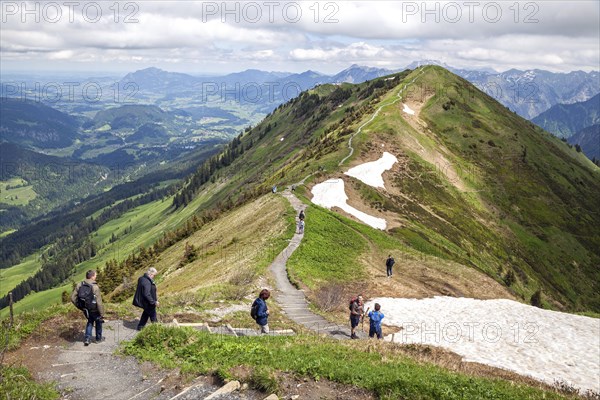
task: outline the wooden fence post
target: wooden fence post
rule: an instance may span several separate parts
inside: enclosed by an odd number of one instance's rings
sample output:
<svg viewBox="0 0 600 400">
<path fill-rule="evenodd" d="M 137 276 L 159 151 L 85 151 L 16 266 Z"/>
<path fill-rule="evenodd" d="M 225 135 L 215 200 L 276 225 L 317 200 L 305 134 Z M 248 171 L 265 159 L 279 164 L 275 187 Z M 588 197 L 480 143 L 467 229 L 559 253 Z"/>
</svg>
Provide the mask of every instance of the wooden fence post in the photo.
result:
<svg viewBox="0 0 600 400">
<path fill-rule="evenodd" d="M 12 328 L 12 326 L 14 322 L 13 303 L 13 293 L 11 292 L 8 293 L 9 298 L 10 316 L 10 325 Z"/>
</svg>

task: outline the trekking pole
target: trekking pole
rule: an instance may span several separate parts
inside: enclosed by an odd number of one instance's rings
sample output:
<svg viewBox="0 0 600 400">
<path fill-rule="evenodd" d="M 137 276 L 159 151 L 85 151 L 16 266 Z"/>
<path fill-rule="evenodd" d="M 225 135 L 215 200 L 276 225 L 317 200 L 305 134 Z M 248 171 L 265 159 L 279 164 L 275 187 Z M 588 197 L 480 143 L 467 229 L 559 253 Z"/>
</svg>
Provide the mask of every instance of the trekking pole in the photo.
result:
<svg viewBox="0 0 600 400">
<path fill-rule="evenodd" d="M 368 312 L 370 308 L 369 306 L 366 311 L 363 313 L 362 318 L 362 326 L 361 328 L 363 332 L 365 332 L 364 327 L 364 318 L 365 316 Z"/>
</svg>

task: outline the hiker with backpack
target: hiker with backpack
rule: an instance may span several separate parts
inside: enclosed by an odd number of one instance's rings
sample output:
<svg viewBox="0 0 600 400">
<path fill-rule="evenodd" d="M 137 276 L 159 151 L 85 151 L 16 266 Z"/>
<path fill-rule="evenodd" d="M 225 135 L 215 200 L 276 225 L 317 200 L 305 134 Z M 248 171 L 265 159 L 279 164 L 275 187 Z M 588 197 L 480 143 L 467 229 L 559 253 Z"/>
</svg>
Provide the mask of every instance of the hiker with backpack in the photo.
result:
<svg viewBox="0 0 600 400">
<path fill-rule="evenodd" d="M 383 339 L 382 333 L 381 322 L 385 315 L 380 311 L 381 307 L 379 303 L 375 303 L 374 309 L 376 310 L 368 312 L 368 316 L 370 320 L 369 338 L 373 338 L 376 334 L 378 339 Z"/>
<path fill-rule="evenodd" d="M 154 279 L 157 274 L 157 270 L 151 266 L 145 274 L 138 279 L 136 291 L 133 300 L 133 305 L 143 309 L 143 312 L 138 323 L 137 330 L 140 331 L 146 324 L 149 318 L 152 323 L 157 323 L 157 316 L 156 309 L 159 305 L 159 301 L 157 299 L 157 291 Z"/>
<path fill-rule="evenodd" d="M 305 223 L 304 220 L 300 220 L 298 223 L 298 233 L 300 234 L 304 234 Z"/>
<path fill-rule="evenodd" d="M 386 262 L 387 276 L 388 278 L 392 276 L 392 268 L 395 263 L 395 262 L 394 258 L 390 254 L 387 259 Z"/>
<path fill-rule="evenodd" d="M 304 210 L 301 210 L 299 214 L 298 218 L 300 221 L 304 221 L 305 219 L 305 215 Z"/>
<path fill-rule="evenodd" d="M 71 301 L 78 309 L 82 310 L 87 319 L 87 323 L 84 338 L 84 345 L 87 346 L 91 343 L 92 331 L 95 325 L 95 334 L 96 343 L 100 343 L 105 339 L 102 335 L 102 325 L 104 321 L 103 317 L 104 313 L 104 307 L 102 302 L 100 290 L 96 282 L 96 271 L 89 269 L 86 273 L 86 279 L 77 284 L 71 295 Z"/>
<path fill-rule="evenodd" d="M 270 296 L 270 291 L 267 289 L 262 289 L 257 299 L 256 298 L 251 307 L 251 316 L 256 322 L 260 326 L 260 330 L 261 334 L 268 334 L 269 332 L 268 320 L 269 312 L 266 301 Z"/>
<path fill-rule="evenodd" d="M 356 328 L 359 324 L 364 313 L 363 300 L 363 295 L 359 295 L 351 300 L 349 306 L 350 312 L 351 334 L 351 339 L 359 339 L 355 332 Z"/>
</svg>

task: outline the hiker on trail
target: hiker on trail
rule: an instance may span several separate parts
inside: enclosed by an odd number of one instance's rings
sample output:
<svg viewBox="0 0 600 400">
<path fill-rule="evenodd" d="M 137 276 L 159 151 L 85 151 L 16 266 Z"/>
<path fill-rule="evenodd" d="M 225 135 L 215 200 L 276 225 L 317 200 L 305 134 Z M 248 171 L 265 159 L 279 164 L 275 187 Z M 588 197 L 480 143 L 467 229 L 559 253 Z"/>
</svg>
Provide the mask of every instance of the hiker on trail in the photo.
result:
<svg viewBox="0 0 600 400">
<path fill-rule="evenodd" d="M 359 294 L 356 298 L 351 300 L 350 307 L 351 336 L 351 339 L 359 339 L 355 332 L 356 327 L 358 326 L 364 313 L 363 302 L 363 296 Z"/>
<path fill-rule="evenodd" d="M 299 214 L 298 218 L 300 221 L 304 221 L 305 217 L 305 215 L 304 210 L 301 210 Z"/>
<path fill-rule="evenodd" d="M 87 319 L 87 323 L 85 331 L 84 341 L 84 345 L 88 346 L 91 341 L 92 331 L 95 325 L 96 343 L 104 341 L 102 334 L 102 328 L 104 311 L 104 307 L 102 302 L 100 290 L 96 282 L 96 271 L 89 269 L 86 273 L 86 278 L 83 282 L 78 283 L 72 293 L 71 298 L 72 303 L 78 308 L 82 310 Z"/>
<path fill-rule="evenodd" d="M 388 278 L 392 276 L 392 268 L 395 263 L 395 262 L 394 258 L 390 254 L 387 259 L 386 262 L 387 276 Z"/>
<path fill-rule="evenodd" d="M 370 321 L 369 338 L 373 338 L 376 334 L 378 339 L 383 339 L 382 333 L 381 322 L 384 317 L 384 314 L 380 312 L 381 307 L 379 303 L 376 303 L 374 307 L 376 311 L 370 311 L 368 314 Z"/>
<path fill-rule="evenodd" d="M 260 293 L 258 298 L 253 302 L 251 309 L 251 315 L 252 317 L 260 327 L 260 332 L 263 334 L 268 334 L 269 332 L 268 320 L 269 312 L 266 301 L 270 296 L 270 291 L 267 289 L 262 289 Z"/>
<path fill-rule="evenodd" d="M 133 305 L 144 310 L 140 318 L 137 328 L 138 332 L 144 327 L 149 318 L 153 324 L 157 322 L 157 316 L 156 309 L 159 305 L 157 298 L 157 291 L 154 279 L 157 274 L 157 270 L 151 266 L 145 274 L 138 279 L 137 288 L 133 300 Z"/>
<path fill-rule="evenodd" d="M 304 232 L 305 223 L 304 220 L 300 220 L 298 223 L 298 232 L 299 234 L 303 234 Z"/>
<path fill-rule="evenodd" d="M 272 193 L 276 193 L 277 191 L 277 187 L 275 184 L 272 188 Z"/>
</svg>

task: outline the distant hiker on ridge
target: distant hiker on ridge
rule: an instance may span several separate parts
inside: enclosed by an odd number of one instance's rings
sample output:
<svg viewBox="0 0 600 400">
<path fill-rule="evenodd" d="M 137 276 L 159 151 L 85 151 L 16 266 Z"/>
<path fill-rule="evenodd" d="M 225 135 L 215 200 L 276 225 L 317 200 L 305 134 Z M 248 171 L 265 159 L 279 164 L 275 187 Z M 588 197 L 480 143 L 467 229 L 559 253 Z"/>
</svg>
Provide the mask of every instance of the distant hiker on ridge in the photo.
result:
<svg viewBox="0 0 600 400">
<path fill-rule="evenodd" d="M 85 331 L 84 344 L 87 347 L 90 343 L 92 334 L 92 330 L 95 324 L 96 344 L 105 340 L 102 334 L 102 329 L 104 310 L 100 290 L 96 282 L 96 273 L 93 269 L 86 272 L 86 278 L 83 282 L 78 283 L 72 293 L 71 298 L 72 303 L 78 308 L 82 310 L 87 319 L 87 323 Z"/>
<path fill-rule="evenodd" d="M 260 330 L 262 334 L 268 334 L 269 332 L 268 320 L 269 312 L 266 302 L 266 300 L 270 297 L 270 293 L 268 289 L 263 289 L 260 293 L 258 298 L 254 301 L 251 307 L 251 316 L 256 322 L 260 326 Z"/>
<path fill-rule="evenodd" d="M 351 300 L 349 308 L 350 308 L 351 335 L 351 339 L 358 339 L 358 337 L 355 333 L 355 328 L 359 325 L 361 318 L 364 314 L 363 301 L 363 295 L 358 295 L 357 297 Z"/>
<path fill-rule="evenodd" d="M 392 276 L 392 268 L 395 263 L 395 262 L 394 258 L 390 255 L 389 255 L 386 261 L 387 276 L 388 278 Z"/>
<path fill-rule="evenodd" d="M 384 314 L 380 312 L 381 307 L 379 303 L 376 303 L 374 307 L 375 309 L 374 311 L 370 311 L 368 314 L 370 321 L 369 338 L 373 338 L 376 334 L 378 339 L 382 339 L 383 337 L 382 335 L 381 322 L 384 317 Z"/>
<path fill-rule="evenodd" d="M 144 327 L 149 318 L 153 324 L 157 322 L 157 316 L 156 309 L 159 305 L 157 298 L 157 291 L 154 279 L 157 274 L 157 270 L 151 266 L 144 275 L 139 278 L 133 301 L 133 305 L 144 310 L 140 318 L 137 328 L 138 332 Z"/>
</svg>

